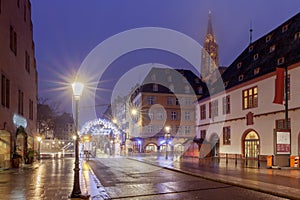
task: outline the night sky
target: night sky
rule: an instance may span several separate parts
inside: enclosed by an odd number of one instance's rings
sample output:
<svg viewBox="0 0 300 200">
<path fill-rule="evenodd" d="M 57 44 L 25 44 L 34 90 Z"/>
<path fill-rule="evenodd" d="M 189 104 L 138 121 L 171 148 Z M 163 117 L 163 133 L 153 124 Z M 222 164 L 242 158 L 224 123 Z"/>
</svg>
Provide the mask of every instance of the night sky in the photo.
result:
<svg viewBox="0 0 300 200">
<path fill-rule="evenodd" d="M 108 38 L 125 30 L 142 27 L 161 27 L 175 30 L 185 34 L 202 44 L 206 33 L 209 9 L 212 13 L 213 28 L 219 47 L 219 65 L 227 66 L 249 45 L 249 28 L 251 23 L 253 30 L 253 41 L 264 35 L 297 13 L 300 7 L 300 0 L 253 0 L 249 1 L 243 0 L 144 0 L 45 0 L 31 0 L 32 6 L 32 16 L 37 65 L 39 77 L 39 96 L 61 102 L 61 110 L 70 111 L 71 91 L 66 87 L 67 82 L 71 82 L 77 70 L 88 53 L 97 45 Z M 134 66 L 145 63 L 161 63 L 177 68 L 184 68 L 189 69 L 189 63 L 169 53 L 156 50 L 147 49 L 129 53 L 116 60 L 108 69 L 101 78 L 99 98 L 99 103 L 109 103 L 111 89 L 120 76 Z"/>
</svg>

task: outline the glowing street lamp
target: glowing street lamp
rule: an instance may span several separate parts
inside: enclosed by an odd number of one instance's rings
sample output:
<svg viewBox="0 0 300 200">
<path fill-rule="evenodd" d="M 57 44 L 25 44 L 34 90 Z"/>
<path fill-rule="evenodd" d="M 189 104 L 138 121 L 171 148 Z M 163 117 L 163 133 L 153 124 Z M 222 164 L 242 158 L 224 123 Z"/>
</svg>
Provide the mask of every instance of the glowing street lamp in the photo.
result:
<svg viewBox="0 0 300 200">
<path fill-rule="evenodd" d="M 165 158 L 167 161 L 168 157 L 168 143 L 171 136 L 170 131 L 171 127 L 170 129 L 170 126 L 166 126 L 165 129 L 166 133 L 165 134 L 166 148 L 166 154 Z"/>
<path fill-rule="evenodd" d="M 79 170 L 80 172 L 79 163 L 79 150 L 78 146 L 79 142 L 78 129 L 78 119 L 79 111 L 78 107 L 80 98 L 82 94 L 84 86 L 82 83 L 78 82 L 74 82 L 72 85 L 74 99 L 75 101 L 76 116 L 75 121 L 75 135 L 73 136 L 73 140 L 75 137 L 75 159 L 74 178 L 73 189 L 71 194 L 71 198 L 80 198 L 84 196 L 81 193 L 79 178 Z"/>
<path fill-rule="evenodd" d="M 37 136 L 38 146 L 38 160 L 40 160 L 40 145 L 42 138 L 41 136 Z"/>
</svg>

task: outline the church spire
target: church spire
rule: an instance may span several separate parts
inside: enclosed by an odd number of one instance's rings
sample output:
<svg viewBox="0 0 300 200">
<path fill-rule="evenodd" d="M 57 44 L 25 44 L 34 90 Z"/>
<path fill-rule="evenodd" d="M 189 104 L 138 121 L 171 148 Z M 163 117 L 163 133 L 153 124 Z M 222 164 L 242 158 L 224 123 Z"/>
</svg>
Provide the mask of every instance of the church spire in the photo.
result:
<svg viewBox="0 0 300 200">
<path fill-rule="evenodd" d="M 213 33 L 212 22 L 212 18 L 211 11 L 209 11 L 208 16 L 208 21 L 207 30 L 204 42 L 202 56 L 201 72 L 202 78 L 207 79 L 213 78 L 211 76 L 212 73 L 218 69 L 218 64 L 219 66 L 218 59 L 218 46 L 215 37 Z"/>
</svg>

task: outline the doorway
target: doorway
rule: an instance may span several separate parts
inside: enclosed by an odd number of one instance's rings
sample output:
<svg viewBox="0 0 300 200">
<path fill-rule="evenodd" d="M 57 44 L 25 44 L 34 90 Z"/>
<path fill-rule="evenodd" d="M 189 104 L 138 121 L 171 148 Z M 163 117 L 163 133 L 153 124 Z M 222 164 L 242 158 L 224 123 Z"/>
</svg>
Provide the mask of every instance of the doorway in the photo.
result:
<svg viewBox="0 0 300 200">
<path fill-rule="evenodd" d="M 258 134 L 254 131 L 251 131 L 247 133 L 244 140 L 244 149 L 245 157 L 251 158 L 255 158 L 259 155 L 260 149 L 259 143 L 260 143 Z"/>
</svg>

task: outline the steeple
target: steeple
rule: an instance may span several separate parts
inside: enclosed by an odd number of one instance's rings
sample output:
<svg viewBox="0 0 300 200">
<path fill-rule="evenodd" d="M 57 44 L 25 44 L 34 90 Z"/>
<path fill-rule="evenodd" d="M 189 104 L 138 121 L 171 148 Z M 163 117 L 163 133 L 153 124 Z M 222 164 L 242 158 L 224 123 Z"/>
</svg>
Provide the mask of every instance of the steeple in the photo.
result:
<svg viewBox="0 0 300 200">
<path fill-rule="evenodd" d="M 202 62 L 201 69 L 201 74 L 203 79 L 206 80 L 213 78 L 214 77 L 211 77 L 213 72 L 218 69 L 218 64 L 219 66 L 218 59 L 218 46 L 215 38 L 213 32 L 212 24 L 212 20 L 211 11 L 209 11 L 208 16 L 208 23 L 207 30 L 204 42 L 202 54 L 201 60 L 202 59 L 201 64 Z"/>
</svg>

